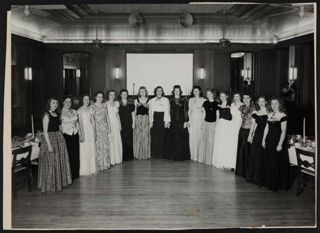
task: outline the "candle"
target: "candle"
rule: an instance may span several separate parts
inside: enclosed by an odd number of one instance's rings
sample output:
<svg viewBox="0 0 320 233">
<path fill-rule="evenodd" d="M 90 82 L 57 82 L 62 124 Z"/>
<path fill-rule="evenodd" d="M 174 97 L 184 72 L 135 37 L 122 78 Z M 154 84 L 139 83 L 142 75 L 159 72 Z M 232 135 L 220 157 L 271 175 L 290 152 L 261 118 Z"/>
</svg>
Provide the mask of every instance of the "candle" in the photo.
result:
<svg viewBox="0 0 320 233">
<path fill-rule="evenodd" d="M 33 116 L 31 113 L 31 119 L 32 133 L 32 137 L 33 139 L 35 135 L 34 130 L 34 125 Z"/>
<path fill-rule="evenodd" d="M 305 118 L 303 118 L 303 139 L 305 139 Z"/>
</svg>

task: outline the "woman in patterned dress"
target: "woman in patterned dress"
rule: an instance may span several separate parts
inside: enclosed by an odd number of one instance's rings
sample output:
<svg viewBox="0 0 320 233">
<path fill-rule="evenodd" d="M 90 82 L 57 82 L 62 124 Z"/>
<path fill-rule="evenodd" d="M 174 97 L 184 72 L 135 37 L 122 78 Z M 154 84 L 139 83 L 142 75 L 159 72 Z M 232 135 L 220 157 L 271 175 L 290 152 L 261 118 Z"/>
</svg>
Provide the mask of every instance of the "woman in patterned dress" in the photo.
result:
<svg viewBox="0 0 320 233">
<path fill-rule="evenodd" d="M 148 102 L 149 102 L 147 89 L 143 86 L 139 88 L 137 99 L 136 98 L 134 102 L 135 108 L 135 127 L 133 132 L 133 136 L 134 158 L 136 159 L 149 159 L 151 156 L 151 143 L 150 128 L 148 110 L 149 112 L 149 106 Z"/>
<path fill-rule="evenodd" d="M 42 192 L 53 191 L 61 191 L 63 187 L 71 184 L 72 180 L 68 153 L 64 137 L 60 129 L 60 118 L 58 109 L 59 103 L 56 98 L 50 98 L 47 103 L 45 111 L 43 117 L 43 135 L 41 138 L 41 144 L 39 158 L 38 183 L 38 187 Z"/>
<path fill-rule="evenodd" d="M 111 138 L 110 123 L 108 114 L 108 110 L 103 103 L 104 97 L 104 96 L 103 92 L 97 92 L 95 95 L 95 103 L 91 106 L 91 110 L 92 110 L 95 123 L 95 128 L 96 150 L 96 154 L 97 170 L 100 171 L 105 169 L 110 168 L 111 161 L 110 152 L 110 136 Z"/>
<path fill-rule="evenodd" d="M 205 98 L 203 98 L 202 90 L 200 86 L 194 86 L 192 90 L 191 97 L 189 100 L 188 112 L 189 120 L 189 125 L 188 123 L 189 129 L 189 141 L 191 160 L 196 161 L 197 161 L 198 157 L 199 145 L 201 138 L 201 127 L 204 120 L 203 103 L 205 102 Z"/>
<path fill-rule="evenodd" d="M 240 109 L 242 120 L 241 128 L 240 128 L 238 140 L 237 157 L 237 161 L 236 165 L 235 174 L 243 177 L 248 178 L 248 164 L 250 153 L 250 144 L 248 143 L 248 139 L 250 130 L 252 123 L 252 113 L 254 109 L 254 107 L 251 103 L 251 98 L 249 94 L 245 94 L 244 93 L 243 98 L 244 105 L 240 106 Z"/>
</svg>

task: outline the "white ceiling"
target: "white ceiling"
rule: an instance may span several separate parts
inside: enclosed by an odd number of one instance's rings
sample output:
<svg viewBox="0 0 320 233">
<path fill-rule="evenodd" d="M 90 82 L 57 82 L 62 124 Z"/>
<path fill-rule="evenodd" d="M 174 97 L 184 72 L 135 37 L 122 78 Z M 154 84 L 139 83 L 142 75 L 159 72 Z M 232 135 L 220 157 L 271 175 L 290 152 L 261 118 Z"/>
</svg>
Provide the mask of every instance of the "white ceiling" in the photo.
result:
<svg viewBox="0 0 320 233">
<path fill-rule="evenodd" d="M 273 36 L 277 36 L 281 41 L 302 35 L 314 32 L 314 16 L 312 3 L 305 5 L 306 11 L 304 17 L 299 17 L 299 5 L 244 4 L 133 4 L 93 5 L 73 5 L 69 6 L 59 5 L 30 6 L 30 15 L 26 16 L 24 12 L 24 6 L 12 6 L 12 33 L 47 43 L 87 43 L 96 38 L 96 24 L 98 29 L 98 38 L 107 43 L 193 43 L 218 42 L 222 36 L 222 26 L 227 23 L 225 36 L 233 43 L 272 43 Z M 132 11 L 141 12 L 144 16 L 146 23 L 139 27 L 133 27 L 128 24 L 128 17 Z M 195 24 L 187 28 L 180 26 L 178 19 L 182 12 L 191 12 L 195 19 Z M 222 14 L 222 10 L 228 10 L 228 18 Z M 98 10 L 98 21 L 96 16 Z"/>
</svg>

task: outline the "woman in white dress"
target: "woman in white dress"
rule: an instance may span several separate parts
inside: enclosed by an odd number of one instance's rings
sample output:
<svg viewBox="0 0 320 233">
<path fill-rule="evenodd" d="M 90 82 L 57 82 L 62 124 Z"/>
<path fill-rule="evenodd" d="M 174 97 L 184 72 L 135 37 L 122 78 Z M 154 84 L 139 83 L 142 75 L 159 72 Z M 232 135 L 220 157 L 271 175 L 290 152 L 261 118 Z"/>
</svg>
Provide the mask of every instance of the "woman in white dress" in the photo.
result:
<svg viewBox="0 0 320 233">
<path fill-rule="evenodd" d="M 228 103 L 228 96 L 225 92 L 221 92 L 219 98 L 221 103 L 218 107 L 218 111 L 216 111 L 217 117 L 216 115 L 217 122 L 216 120 L 216 125 L 214 139 L 214 145 L 213 150 L 212 163 L 215 167 L 228 169 L 235 168 L 236 159 L 232 159 L 230 155 L 232 154 L 233 150 L 232 145 L 235 143 L 232 141 L 233 135 L 233 127 L 231 109 Z"/>
<path fill-rule="evenodd" d="M 110 90 L 108 93 L 108 100 L 106 103 L 106 108 L 107 106 L 110 121 L 111 133 L 110 149 L 111 155 L 111 165 L 119 164 L 122 163 L 122 155 L 123 151 L 122 147 L 121 130 L 121 124 L 119 114 L 119 109 L 120 105 L 118 101 L 114 101 L 116 96 L 115 90 Z"/>
<path fill-rule="evenodd" d="M 232 164 L 232 167 L 228 167 L 232 170 L 234 170 L 236 166 L 237 153 L 238 143 L 239 132 L 241 127 L 242 122 L 242 118 L 240 108 L 244 103 L 241 101 L 241 97 L 240 93 L 236 92 L 237 93 L 233 93 L 233 101 L 230 108 L 232 116 L 232 119 L 231 124 L 232 122 L 231 131 L 232 131 L 230 139 L 229 147 L 229 151 L 228 155 L 230 159 L 230 164 Z"/>
<path fill-rule="evenodd" d="M 80 176 L 85 176 L 92 175 L 97 173 L 96 158 L 96 154 L 95 131 L 95 122 L 93 118 L 93 112 L 90 108 L 90 95 L 83 95 L 81 100 L 83 104 L 77 111 L 79 115 L 80 131 Z"/>
<path fill-rule="evenodd" d="M 200 86 L 194 86 L 192 90 L 191 97 L 189 100 L 188 109 L 189 122 L 188 124 L 189 134 L 189 138 L 190 152 L 191 160 L 196 161 L 198 160 L 199 144 L 200 144 L 201 134 L 201 127 L 204 120 L 203 104 L 206 100 L 206 99 L 202 97 L 202 90 Z"/>
</svg>

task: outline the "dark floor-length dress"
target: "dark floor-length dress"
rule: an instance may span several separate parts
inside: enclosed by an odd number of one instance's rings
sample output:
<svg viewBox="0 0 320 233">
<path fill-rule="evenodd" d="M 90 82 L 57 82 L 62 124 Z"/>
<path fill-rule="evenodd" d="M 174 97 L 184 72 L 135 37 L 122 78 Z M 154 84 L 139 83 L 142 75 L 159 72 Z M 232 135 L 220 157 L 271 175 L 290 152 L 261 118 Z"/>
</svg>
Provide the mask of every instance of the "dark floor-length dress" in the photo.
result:
<svg viewBox="0 0 320 233">
<path fill-rule="evenodd" d="M 167 159 L 169 158 L 168 153 L 169 151 L 167 143 L 168 137 L 168 129 L 164 127 L 164 112 L 154 112 L 153 117 L 153 126 L 151 129 L 151 156 L 152 158 L 163 159 Z"/>
<path fill-rule="evenodd" d="M 133 140 L 132 117 L 132 113 L 135 109 L 134 105 L 133 104 L 128 102 L 124 105 L 124 104 L 121 100 L 120 102 L 119 113 L 121 124 L 121 129 L 122 127 L 121 134 L 122 143 L 123 151 L 123 161 L 128 161 L 133 159 Z"/>
<path fill-rule="evenodd" d="M 256 124 L 256 126 L 251 146 L 249 159 L 248 164 L 248 170 L 247 179 L 250 183 L 251 182 L 260 186 L 262 185 L 262 174 L 263 168 L 265 165 L 262 159 L 263 153 L 262 140 L 267 120 L 267 115 L 260 115 L 260 116 L 253 112 L 252 116 L 255 120 Z"/>
<path fill-rule="evenodd" d="M 286 146 L 285 139 L 281 151 L 277 153 L 276 149 L 280 139 L 281 133 L 281 122 L 287 121 L 287 116 L 283 116 L 279 121 L 267 121 L 268 127 L 268 131 L 265 142 L 265 148 L 264 153 L 266 166 L 264 175 L 265 177 L 263 182 L 265 186 L 274 191 L 281 190 L 288 190 L 290 186 L 290 173 L 289 169 L 290 167 L 289 162 L 288 149 Z"/>
<path fill-rule="evenodd" d="M 170 159 L 179 161 L 184 160 L 190 160 L 189 138 L 188 129 L 184 127 L 184 123 L 188 121 L 187 107 L 188 105 L 187 100 L 183 98 L 175 99 L 177 98 L 170 98 L 170 108 L 171 122 L 169 132 L 168 142 Z"/>
<path fill-rule="evenodd" d="M 240 129 L 238 137 L 237 156 L 235 174 L 246 178 L 247 177 L 248 169 L 247 171 L 250 153 L 250 149 L 251 145 L 247 141 L 249 134 L 252 122 L 252 113 L 254 108 L 251 106 L 242 105 L 239 110 L 240 110 L 242 119 L 242 125 Z"/>
</svg>

